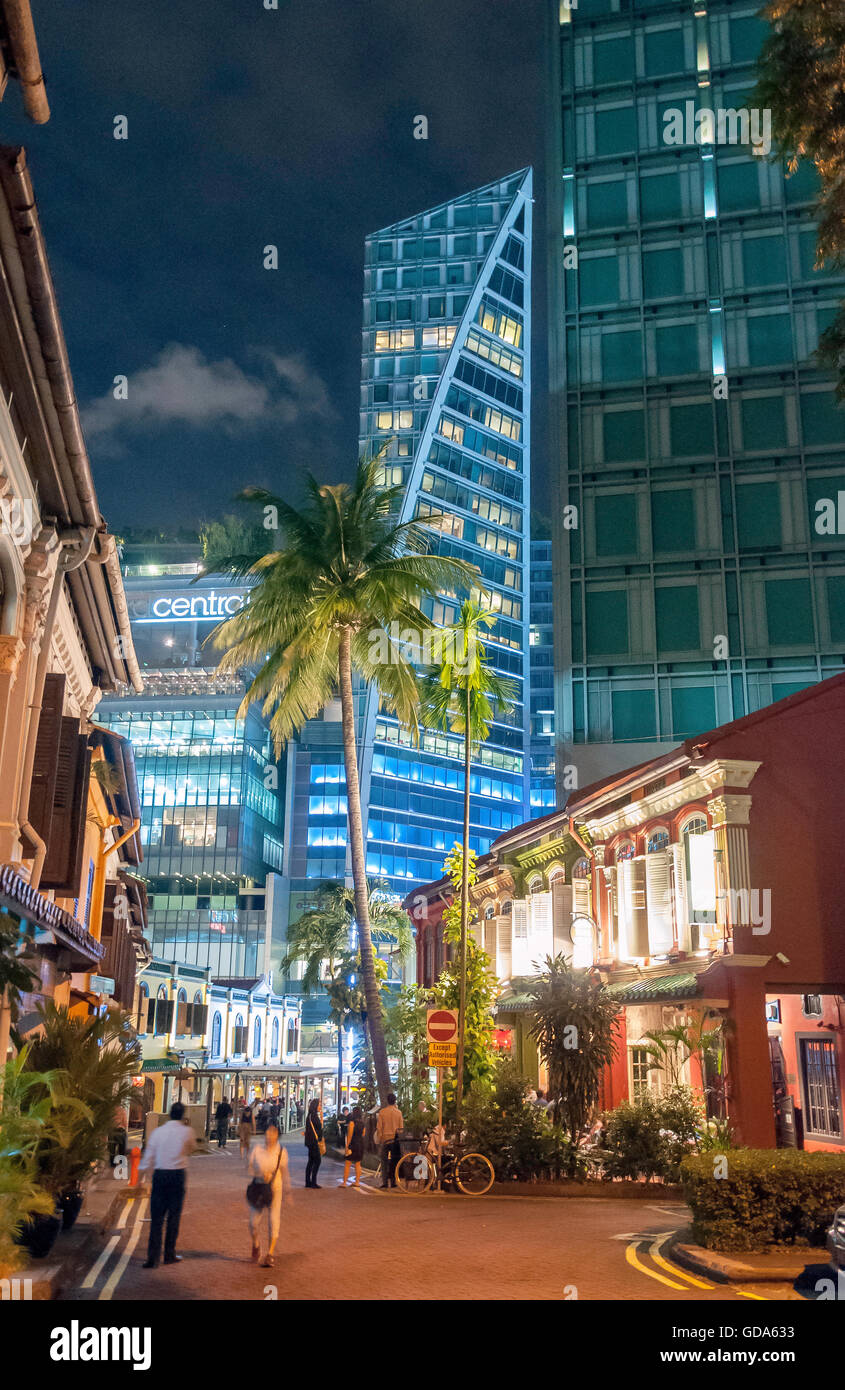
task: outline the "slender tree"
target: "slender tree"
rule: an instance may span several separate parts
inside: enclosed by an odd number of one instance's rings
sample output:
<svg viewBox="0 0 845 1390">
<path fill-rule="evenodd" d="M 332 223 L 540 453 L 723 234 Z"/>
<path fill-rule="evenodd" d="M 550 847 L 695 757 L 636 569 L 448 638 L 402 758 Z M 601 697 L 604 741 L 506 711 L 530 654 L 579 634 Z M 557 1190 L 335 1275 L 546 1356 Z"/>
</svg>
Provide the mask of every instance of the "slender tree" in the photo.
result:
<svg viewBox="0 0 845 1390">
<path fill-rule="evenodd" d="M 261 508 L 268 530 L 281 533 L 279 547 L 263 555 L 209 556 L 207 570 L 250 576 L 255 582 L 245 607 L 216 631 L 215 643 L 226 651 L 220 668 L 250 672 L 241 714 L 255 701 L 261 701 L 278 751 L 340 691 L 350 854 L 369 1033 L 377 1082 L 383 1101 L 391 1088 L 381 1006 L 376 976 L 367 887 L 352 675 L 377 688 L 383 705 L 416 737 L 419 699 L 415 672 L 407 655 L 407 631 L 421 636 L 433 626 L 421 603 L 443 591 L 469 590 L 479 573 L 465 562 L 428 553 L 426 533 L 415 521 L 397 521 L 403 488 L 385 488 L 378 483 L 379 459 L 361 462 L 353 485 L 320 485 L 311 475 L 305 480 L 306 502 L 300 509 L 261 489 L 250 489 L 241 496 Z"/>
<path fill-rule="evenodd" d="M 420 720 L 424 726 L 462 734 L 464 739 L 463 857 L 460 893 L 459 1010 L 456 1122 L 459 1128 L 463 1091 L 466 1017 L 466 973 L 470 863 L 469 844 L 471 757 L 473 748 L 488 737 L 493 718 L 506 716 L 517 694 L 516 682 L 495 673 L 491 667 L 481 635 L 497 621 L 496 615 L 474 598 L 463 601 L 457 621 L 441 630 L 435 645 L 435 666 L 423 672 L 420 678 L 421 701 Z"/>
<path fill-rule="evenodd" d="M 801 159 L 813 163 L 820 180 L 817 268 L 845 264 L 845 8 L 840 0 L 772 0 L 761 13 L 772 29 L 762 48 L 758 65 L 758 84 L 751 102 L 770 113 L 777 158 L 785 158 L 792 173 Z M 845 301 L 841 301 L 836 317 L 821 336 L 818 357 L 837 373 L 837 398 L 845 401 Z"/>
</svg>

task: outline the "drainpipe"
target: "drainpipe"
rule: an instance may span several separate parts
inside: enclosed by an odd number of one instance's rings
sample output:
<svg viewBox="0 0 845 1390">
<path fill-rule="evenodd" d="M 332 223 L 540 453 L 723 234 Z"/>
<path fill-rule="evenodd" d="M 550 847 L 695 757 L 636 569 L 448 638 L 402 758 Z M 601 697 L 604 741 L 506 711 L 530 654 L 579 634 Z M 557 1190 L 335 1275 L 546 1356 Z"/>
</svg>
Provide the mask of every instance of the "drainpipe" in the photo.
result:
<svg viewBox="0 0 845 1390">
<path fill-rule="evenodd" d="M 53 632 L 64 576 L 82 565 L 90 554 L 96 534 L 93 525 L 62 533 L 59 537 L 61 549 L 52 585 L 38 658 L 32 698 L 29 707 L 29 719 L 23 769 L 18 800 L 17 817 L 21 834 L 36 851 L 29 880 L 31 887 L 38 888 L 47 850 L 45 842 L 28 820 L 28 809 L 40 716 Z M 74 545 L 79 547 L 74 551 L 70 549 Z"/>
<path fill-rule="evenodd" d="M 112 853 L 118 851 L 140 828 L 140 819 L 135 819 L 131 826 L 118 840 L 111 844 L 103 844 L 98 853 L 93 880 L 91 903 L 89 914 L 89 931 L 96 941 L 101 941 L 101 935 L 105 893 L 107 860 Z M 101 828 L 101 834 L 104 838 L 106 831 L 122 823 L 117 817 L 110 817 Z"/>
<path fill-rule="evenodd" d="M 43 124 L 49 120 L 50 110 L 45 89 L 29 0 L 4 0 L 3 7 L 14 62 L 21 85 L 25 110 L 34 123 Z"/>
</svg>

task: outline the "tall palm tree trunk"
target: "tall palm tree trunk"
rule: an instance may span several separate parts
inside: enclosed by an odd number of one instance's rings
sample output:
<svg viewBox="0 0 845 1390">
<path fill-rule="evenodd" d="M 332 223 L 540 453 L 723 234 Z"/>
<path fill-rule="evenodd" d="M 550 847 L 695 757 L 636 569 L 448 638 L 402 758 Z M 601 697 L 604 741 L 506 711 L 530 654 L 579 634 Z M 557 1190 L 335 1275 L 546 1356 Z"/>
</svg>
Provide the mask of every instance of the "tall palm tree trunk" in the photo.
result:
<svg viewBox="0 0 845 1390">
<path fill-rule="evenodd" d="M 339 1123 L 342 1105 L 343 1067 L 343 1026 L 342 1021 L 339 1017 L 337 1026 L 338 1038 L 337 1050 L 338 1054 L 338 1071 L 337 1092 L 336 1115 Z"/>
<path fill-rule="evenodd" d="M 465 720 L 464 773 L 465 777 L 464 800 L 460 941 L 460 958 L 459 965 L 460 975 L 457 1082 L 456 1089 L 456 1129 L 459 1139 L 463 1092 L 466 1020 L 466 967 L 468 920 L 470 790 L 471 746 L 471 727 L 470 723 L 471 701 L 470 681 L 467 677 Z"/>
<path fill-rule="evenodd" d="M 348 825 L 356 916 L 364 991 L 367 1004 L 367 1020 L 377 1086 L 382 1104 L 386 1104 L 390 1086 L 388 1059 L 384 1034 L 381 1002 L 375 970 L 369 911 L 355 727 L 351 657 L 351 630 L 345 627 L 341 632 L 339 647 L 339 678 L 348 811 Z"/>
</svg>

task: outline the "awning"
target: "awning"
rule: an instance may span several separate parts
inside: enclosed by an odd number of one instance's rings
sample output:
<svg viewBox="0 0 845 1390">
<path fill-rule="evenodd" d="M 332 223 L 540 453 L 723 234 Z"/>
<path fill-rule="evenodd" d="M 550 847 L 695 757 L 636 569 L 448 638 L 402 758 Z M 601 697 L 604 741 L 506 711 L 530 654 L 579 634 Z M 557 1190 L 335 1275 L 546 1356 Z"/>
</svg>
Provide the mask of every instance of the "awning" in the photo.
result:
<svg viewBox="0 0 845 1390">
<path fill-rule="evenodd" d="M 679 1002 L 700 996 L 702 992 L 699 976 L 692 971 L 668 976 L 647 977 L 606 985 L 606 993 L 617 1002 L 623 1004 L 633 1004 L 653 1002 Z"/>
<path fill-rule="evenodd" d="M 165 1072 L 176 1071 L 181 1069 L 181 1064 L 178 1058 L 174 1057 L 163 1058 L 143 1059 L 140 1071 L 144 1073 Z"/>
</svg>

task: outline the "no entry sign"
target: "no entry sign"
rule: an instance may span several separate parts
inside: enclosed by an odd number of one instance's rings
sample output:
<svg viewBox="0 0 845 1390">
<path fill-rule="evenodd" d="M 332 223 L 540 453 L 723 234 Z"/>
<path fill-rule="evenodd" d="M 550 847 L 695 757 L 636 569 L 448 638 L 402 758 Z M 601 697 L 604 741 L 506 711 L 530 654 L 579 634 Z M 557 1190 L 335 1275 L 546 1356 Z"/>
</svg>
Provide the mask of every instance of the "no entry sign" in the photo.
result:
<svg viewBox="0 0 845 1390">
<path fill-rule="evenodd" d="M 456 1041 L 458 1028 L 458 1015 L 456 1010 L 439 1008 L 427 1011 L 427 1040 L 431 1043 L 449 1043 Z"/>
</svg>

